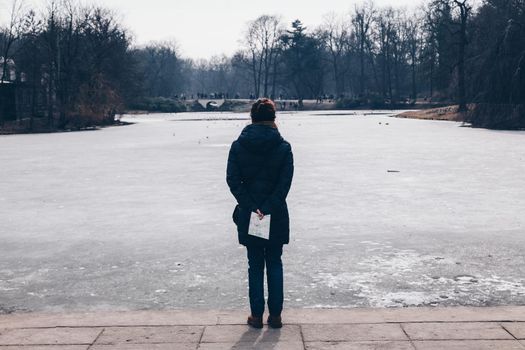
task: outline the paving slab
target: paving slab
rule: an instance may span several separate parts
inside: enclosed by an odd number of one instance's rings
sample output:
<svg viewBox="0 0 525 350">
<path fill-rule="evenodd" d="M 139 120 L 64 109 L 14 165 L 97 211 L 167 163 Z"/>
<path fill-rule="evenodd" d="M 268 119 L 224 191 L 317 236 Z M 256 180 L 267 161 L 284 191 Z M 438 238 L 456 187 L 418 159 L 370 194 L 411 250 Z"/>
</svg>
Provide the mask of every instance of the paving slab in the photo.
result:
<svg viewBox="0 0 525 350">
<path fill-rule="evenodd" d="M 216 326 L 207 326 L 205 330 L 201 341 L 204 343 L 244 343 L 248 342 L 252 343 L 265 342 L 298 342 L 302 341 L 300 328 L 296 325 L 286 325 L 280 329 L 276 329 L 264 328 L 260 330 L 254 329 L 246 325 L 220 325 Z"/>
<path fill-rule="evenodd" d="M 0 316 L 0 329 L 5 328 L 23 328 L 54 327 L 58 326 L 67 327 L 132 326 L 197 325 L 213 325 L 217 323 L 217 317 L 220 312 L 216 310 L 173 310 L 169 311 L 114 311 L 63 313 L 20 313 Z"/>
<path fill-rule="evenodd" d="M 414 350 L 414 348 L 409 341 L 375 341 L 373 342 L 306 342 L 306 350 Z"/>
<path fill-rule="evenodd" d="M 0 345 L 55 345 L 59 344 L 66 345 L 77 345 L 92 344 L 101 332 L 103 328 L 40 328 L 38 329 L 11 329 L 0 332 Z"/>
<path fill-rule="evenodd" d="M 146 326 L 240 324 L 244 324 L 248 314 L 248 310 L 173 310 L 169 311 L 107 311 L 83 313 L 20 313 L 8 315 L 0 315 L 0 328 L 23 328 L 54 327 L 58 326 L 67 327 Z M 517 307 L 489 307 L 485 308 L 475 307 L 412 308 L 394 309 L 370 308 L 340 309 L 284 309 L 283 320 L 288 324 L 336 324 L 359 323 L 409 322 L 447 322 L 520 321 L 525 322 L 525 306 Z"/>
<path fill-rule="evenodd" d="M 144 344 L 128 344 L 106 345 L 96 345 L 89 348 L 89 350 L 195 350 L 199 347 L 197 343 L 173 343 L 169 344 L 165 343 L 163 344 L 147 344 L 147 346 Z"/>
<path fill-rule="evenodd" d="M 401 327 L 397 324 L 353 324 L 345 325 L 341 324 L 337 325 L 319 324 L 321 325 L 303 325 L 302 329 L 304 340 L 308 342 L 323 341 L 371 341 L 400 340 L 408 340 Z"/>
<path fill-rule="evenodd" d="M 434 308 L 430 307 L 406 308 L 362 308 L 340 309 L 325 309 L 321 308 L 311 309 L 285 309 L 283 313 L 283 320 L 290 324 L 334 324 L 404 322 L 474 322 L 497 321 L 525 321 L 525 307 L 520 306 L 512 307 L 444 307 Z M 236 310 L 217 311 L 217 324 L 244 324 L 248 311 Z"/>
<path fill-rule="evenodd" d="M 89 349 L 87 345 L 59 345 L 39 346 L 31 346 L 33 345 L 25 346 L 4 346 L 0 345 L 0 350 L 85 350 Z"/>
<path fill-rule="evenodd" d="M 105 328 L 103 332 L 97 340 L 95 344 L 140 344 L 163 343 L 198 343 L 204 329 L 204 326 L 165 326 L 163 327 L 115 327 Z"/>
<path fill-rule="evenodd" d="M 525 348 L 518 341 L 512 340 L 449 340 L 445 341 L 415 341 L 414 344 L 417 350 L 524 350 Z"/>
<path fill-rule="evenodd" d="M 244 350 L 248 349 L 257 350 L 304 350 L 303 342 L 238 342 L 236 343 L 201 343 L 198 349 L 201 350 Z"/>
<path fill-rule="evenodd" d="M 525 323 L 518 312 L 522 307 L 514 308 L 486 308 L 488 317 L 481 308 L 443 308 L 436 312 L 429 312 L 425 309 L 399 310 L 380 309 L 308 310 L 287 310 L 284 315 L 285 326 L 279 330 L 270 329 L 266 326 L 259 331 L 244 324 L 246 312 L 233 310 L 171 311 L 109 312 L 65 314 L 20 314 L 0 316 L 0 323 L 10 325 L 6 328 L 0 328 L 0 349 L 67 350 L 109 350 L 113 349 L 130 350 L 148 349 L 157 350 L 178 349 L 182 350 L 253 349 L 293 350 L 298 349 L 320 350 L 385 349 L 403 350 L 426 349 L 467 349 L 484 350 L 525 349 Z M 433 315 L 437 319 L 486 319 L 490 316 L 496 318 L 489 322 L 433 322 L 425 321 L 401 322 L 401 320 L 433 320 L 429 315 Z M 59 327 L 46 327 L 46 320 Z M 371 323 L 355 323 L 364 319 Z M 505 310 L 512 311 L 504 317 Z M 39 327 L 27 327 L 36 323 Z M 176 324 L 184 321 L 191 324 Z M 500 318 L 508 320 L 501 323 Z"/>
<path fill-rule="evenodd" d="M 501 323 L 502 326 L 516 338 L 519 339 L 525 339 L 525 322 L 504 322 L 506 323 Z"/>
<path fill-rule="evenodd" d="M 453 340 L 457 339 L 466 340 L 481 340 L 486 339 L 490 340 L 501 339 L 512 339 L 514 338 L 497 323 L 489 322 L 472 322 L 470 323 L 415 323 L 403 324 L 402 326 L 409 337 L 413 340 Z"/>
</svg>

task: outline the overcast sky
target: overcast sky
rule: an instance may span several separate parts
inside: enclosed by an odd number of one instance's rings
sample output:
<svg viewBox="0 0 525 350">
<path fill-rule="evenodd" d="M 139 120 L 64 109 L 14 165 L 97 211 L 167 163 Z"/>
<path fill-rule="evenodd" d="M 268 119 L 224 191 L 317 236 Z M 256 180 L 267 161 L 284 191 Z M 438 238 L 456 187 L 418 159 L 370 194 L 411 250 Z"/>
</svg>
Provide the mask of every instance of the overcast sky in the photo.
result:
<svg viewBox="0 0 525 350">
<path fill-rule="evenodd" d="M 307 27 L 315 27 L 321 23 L 324 15 L 330 12 L 343 13 L 350 11 L 360 1 L 352 0 L 268 0 L 260 1 L 238 0 L 150 0 L 146 1 L 126 0 L 94 0 L 94 2 L 115 10 L 121 14 L 121 18 L 126 27 L 130 29 L 134 36 L 136 43 L 141 44 L 152 41 L 175 40 L 183 56 L 194 58 L 208 58 L 214 55 L 231 54 L 239 47 L 239 41 L 246 23 L 262 14 L 279 14 L 287 23 L 299 18 Z M 422 0 L 375 0 L 376 5 L 389 5 L 397 7 L 412 8 L 422 3 Z M 5 8 L 10 0 L 0 0 L 0 5 L 3 11 L 3 19 L 5 19 Z M 25 0 L 34 3 L 46 0 Z"/>
</svg>

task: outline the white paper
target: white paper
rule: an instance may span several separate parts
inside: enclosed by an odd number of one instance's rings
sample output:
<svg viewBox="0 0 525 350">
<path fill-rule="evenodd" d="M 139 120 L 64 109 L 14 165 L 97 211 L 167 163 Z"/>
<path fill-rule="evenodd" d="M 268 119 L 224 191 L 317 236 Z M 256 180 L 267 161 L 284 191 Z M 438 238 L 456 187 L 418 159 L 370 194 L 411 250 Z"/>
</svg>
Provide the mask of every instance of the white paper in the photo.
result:
<svg viewBox="0 0 525 350">
<path fill-rule="evenodd" d="M 271 220 L 270 215 L 265 215 L 261 221 L 257 213 L 252 212 L 250 219 L 248 234 L 254 236 L 268 240 L 269 240 L 270 228 L 270 224 Z"/>
</svg>

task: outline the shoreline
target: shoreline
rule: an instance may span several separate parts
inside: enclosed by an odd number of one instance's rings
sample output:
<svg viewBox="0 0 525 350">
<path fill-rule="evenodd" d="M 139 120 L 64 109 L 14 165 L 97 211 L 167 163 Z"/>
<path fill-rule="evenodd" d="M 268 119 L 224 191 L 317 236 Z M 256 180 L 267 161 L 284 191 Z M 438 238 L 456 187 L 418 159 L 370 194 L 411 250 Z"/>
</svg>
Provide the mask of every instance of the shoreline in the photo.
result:
<svg viewBox="0 0 525 350">
<path fill-rule="evenodd" d="M 456 105 L 449 106 L 429 109 L 424 109 L 402 112 L 394 117 L 398 118 L 414 119 L 425 120 L 454 121 L 455 122 L 465 122 L 465 114 L 457 112 L 458 106 Z"/>
<path fill-rule="evenodd" d="M 472 308 L 465 307 L 449 308 L 356 309 L 285 309 L 283 313 L 284 326 L 280 329 L 272 329 L 265 325 L 263 329 L 257 330 L 246 325 L 247 310 L 195 310 L 187 309 L 167 311 L 146 310 L 121 312 L 104 311 L 96 312 L 67 312 L 54 314 L 34 313 L 0 316 L 0 325 L 3 329 L 0 335 L 0 347 L 12 348 L 53 349 L 98 349 L 250 349 L 254 348 L 298 350 L 315 349 L 427 349 L 522 349 L 525 344 L 525 310 L 523 306 Z"/>
<path fill-rule="evenodd" d="M 393 115 L 390 117 L 396 118 L 461 122 L 465 122 L 464 115 L 457 113 L 457 106 L 453 105 L 449 106 L 429 109 L 424 107 L 414 108 L 399 108 L 389 109 L 387 105 L 383 108 L 368 108 L 364 107 L 360 108 L 345 109 L 337 108 L 335 102 L 325 102 L 320 104 L 315 102 L 305 101 L 303 109 L 279 109 L 277 113 L 316 112 L 333 112 L 336 116 L 338 111 L 343 112 L 376 111 L 392 111 Z M 115 123 L 106 125 L 97 125 L 81 128 L 55 129 L 45 128 L 37 128 L 30 130 L 22 128 L 23 120 L 18 121 L 20 127 L 14 126 L 4 129 L 0 129 L 0 136 L 30 134 L 36 134 L 57 133 L 87 131 L 94 131 L 109 127 L 126 126 L 134 123 L 120 120 L 127 115 L 134 116 L 143 116 L 165 114 L 224 113 L 229 113 L 241 115 L 249 113 L 249 109 L 241 108 L 237 108 L 233 110 L 214 110 L 192 111 L 172 112 L 137 110 L 126 110 L 116 116 Z M 246 107 L 249 103 L 242 105 Z"/>
</svg>

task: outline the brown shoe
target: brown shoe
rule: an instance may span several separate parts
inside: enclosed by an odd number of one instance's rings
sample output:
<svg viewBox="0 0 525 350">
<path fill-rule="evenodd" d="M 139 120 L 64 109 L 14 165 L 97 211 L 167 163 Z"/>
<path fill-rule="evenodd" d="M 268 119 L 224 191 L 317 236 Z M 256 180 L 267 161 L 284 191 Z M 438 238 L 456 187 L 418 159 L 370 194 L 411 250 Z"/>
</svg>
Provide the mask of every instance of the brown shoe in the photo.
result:
<svg viewBox="0 0 525 350">
<path fill-rule="evenodd" d="M 263 322 L 262 317 L 259 317 L 249 316 L 247 320 L 247 324 L 254 328 L 260 329 L 263 328 Z"/>
<path fill-rule="evenodd" d="M 268 325 L 272 328 L 282 328 L 283 324 L 282 323 L 281 316 L 275 316 L 269 315 L 267 321 Z"/>
</svg>

